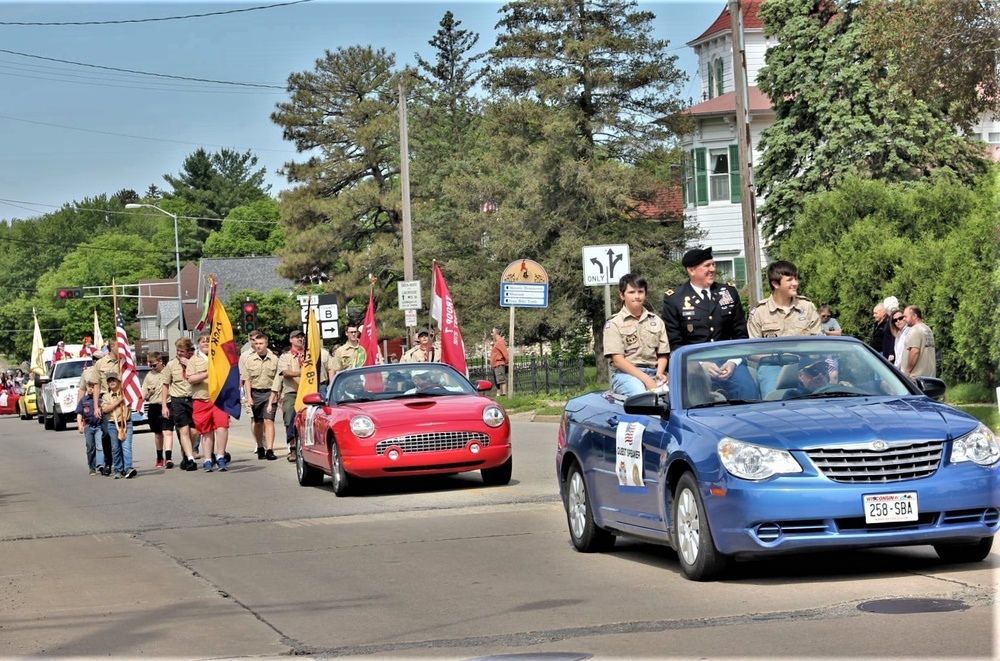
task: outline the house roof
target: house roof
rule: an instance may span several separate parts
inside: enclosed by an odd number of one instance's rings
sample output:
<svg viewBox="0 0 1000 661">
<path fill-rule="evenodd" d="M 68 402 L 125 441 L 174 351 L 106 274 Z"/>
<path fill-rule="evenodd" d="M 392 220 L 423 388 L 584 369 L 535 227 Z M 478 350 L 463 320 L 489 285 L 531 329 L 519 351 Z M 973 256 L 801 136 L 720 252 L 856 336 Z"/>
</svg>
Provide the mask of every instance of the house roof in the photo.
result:
<svg viewBox="0 0 1000 661">
<path fill-rule="evenodd" d="M 639 201 L 637 205 L 637 215 L 642 218 L 652 220 L 682 219 L 684 215 L 683 208 L 683 198 L 680 183 L 676 182 L 657 191 L 653 199 L 646 201 Z"/>
<path fill-rule="evenodd" d="M 736 99 L 734 91 L 730 91 L 712 99 L 694 105 L 683 112 L 696 116 L 723 115 L 734 114 L 736 110 Z M 755 86 L 749 86 L 748 90 L 749 106 L 749 112 L 753 114 L 772 111 L 772 107 L 768 97 Z"/>
<path fill-rule="evenodd" d="M 167 279 L 145 280 L 139 281 L 139 294 L 138 317 L 152 317 L 163 313 L 158 304 L 167 300 L 176 301 L 177 297 L 177 281 L 172 278 Z M 181 291 L 185 306 L 193 304 L 197 307 L 197 300 L 199 273 L 197 264 L 189 262 L 181 268 Z M 176 319 L 176 309 L 172 309 L 172 315 Z"/>
<path fill-rule="evenodd" d="M 714 35 L 731 32 L 732 26 L 732 21 L 727 3 L 718 17 L 704 32 L 695 39 L 686 44 L 692 46 Z M 764 0 L 742 0 L 744 30 L 763 29 L 763 24 L 758 15 L 759 8 Z"/>
<path fill-rule="evenodd" d="M 198 292 L 199 307 L 204 297 L 208 275 L 214 275 L 219 284 L 216 294 L 223 302 L 227 301 L 232 293 L 244 290 L 252 290 L 268 293 L 275 289 L 289 292 L 296 286 L 295 282 L 281 276 L 276 272 L 280 263 L 279 258 L 271 256 L 256 257 L 224 258 L 202 258 L 200 266 L 202 276 L 199 281 Z"/>
</svg>

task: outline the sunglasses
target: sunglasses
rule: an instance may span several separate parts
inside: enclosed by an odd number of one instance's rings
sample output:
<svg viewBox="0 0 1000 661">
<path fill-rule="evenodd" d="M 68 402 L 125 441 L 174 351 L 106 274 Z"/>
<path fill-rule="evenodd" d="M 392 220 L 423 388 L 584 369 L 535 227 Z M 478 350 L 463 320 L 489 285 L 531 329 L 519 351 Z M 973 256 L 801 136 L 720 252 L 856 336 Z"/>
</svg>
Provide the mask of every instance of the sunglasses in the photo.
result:
<svg viewBox="0 0 1000 661">
<path fill-rule="evenodd" d="M 895 317 L 891 319 L 893 320 L 891 321 L 896 322 L 902 321 L 905 319 L 902 317 Z"/>
</svg>

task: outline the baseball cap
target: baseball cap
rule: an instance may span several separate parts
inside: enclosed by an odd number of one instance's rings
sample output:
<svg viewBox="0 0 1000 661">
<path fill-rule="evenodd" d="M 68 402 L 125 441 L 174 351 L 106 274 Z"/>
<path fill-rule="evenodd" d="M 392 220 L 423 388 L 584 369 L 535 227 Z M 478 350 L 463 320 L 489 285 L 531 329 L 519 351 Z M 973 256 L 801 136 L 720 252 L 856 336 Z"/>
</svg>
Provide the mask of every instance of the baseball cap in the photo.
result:
<svg viewBox="0 0 1000 661">
<path fill-rule="evenodd" d="M 430 335 L 430 331 L 427 327 L 423 327 L 418 330 L 416 334 L 418 337 L 422 335 Z"/>
<path fill-rule="evenodd" d="M 798 370 L 810 374 L 814 376 L 820 373 L 820 370 L 825 371 L 828 369 L 825 359 L 806 356 L 801 356 L 798 365 Z"/>
<path fill-rule="evenodd" d="M 289 335 L 289 339 L 296 337 L 303 336 L 304 336 L 304 334 L 302 330 L 297 329 L 292 331 Z"/>
</svg>

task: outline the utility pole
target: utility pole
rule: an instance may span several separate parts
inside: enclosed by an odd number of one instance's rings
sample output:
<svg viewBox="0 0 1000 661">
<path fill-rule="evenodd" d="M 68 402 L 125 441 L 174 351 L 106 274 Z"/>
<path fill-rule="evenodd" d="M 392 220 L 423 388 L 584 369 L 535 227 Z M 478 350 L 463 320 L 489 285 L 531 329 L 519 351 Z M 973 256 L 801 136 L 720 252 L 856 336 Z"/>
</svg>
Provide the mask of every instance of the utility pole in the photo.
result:
<svg viewBox="0 0 1000 661">
<path fill-rule="evenodd" d="M 752 144 L 749 111 L 749 94 L 746 67 L 746 58 L 743 19 L 741 8 L 741 0 L 729 0 L 728 5 L 731 18 L 731 25 L 733 52 L 733 75 L 736 106 L 736 129 L 741 187 L 741 200 L 745 261 L 748 291 L 748 303 L 751 307 L 763 298 L 761 280 L 759 233 L 756 211 L 756 193 L 753 178 Z"/>
<path fill-rule="evenodd" d="M 405 86 L 401 76 L 399 84 L 399 119 L 400 141 L 400 170 L 402 202 L 401 206 L 402 214 L 402 235 L 404 270 L 404 280 L 409 281 L 414 280 L 410 195 L 408 157 L 408 130 Z M 413 327 L 407 327 L 407 346 L 413 346 Z"/>
</svg>

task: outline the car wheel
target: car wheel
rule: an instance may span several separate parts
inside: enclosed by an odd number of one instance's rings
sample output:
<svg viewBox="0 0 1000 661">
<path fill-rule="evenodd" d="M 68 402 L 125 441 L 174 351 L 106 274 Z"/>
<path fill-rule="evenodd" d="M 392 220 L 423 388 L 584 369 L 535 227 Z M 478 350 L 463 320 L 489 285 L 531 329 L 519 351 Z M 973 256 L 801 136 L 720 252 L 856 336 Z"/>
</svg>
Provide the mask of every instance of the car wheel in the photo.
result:
<svg viewBox="0 0 1000 661">
<path fill-rule="evenodd" d="M 512 474 L 512 457 L 509 457 L 501 466 L 488 469 L 481 469 L 481 474 L 484 484 L 488 486 L 500 486 L 509 484 Z"/>
<path fill-rule="evenodd" d="M 305 460 L 300 447 L 296 453 L 296 469 L 298 481 L 301 486 L 316 486 L 322 484 L 324 475 L 320 470 L 308 464 Z"/>
<path fill-rule="evenodd" d="M 992 536 L 980 540 L 974 543 L 952 544 L 935 544 L 933 547 L 940 559 L 946 562 L 961 563 L 965 563 L 978 562 L 984 560 L 989 554 L 991 550 L 993 541 Z"/>
<path fill-rule="evenodd" d="M 49 430 L 53 430 L 54 426 L 54 414 L 52 415 L 46 414 L 44 421 L 44 429 Z"/>
<path fill-rule="evenodd" d="M 26 413 L 26 411 L 19 403 L 18 407 L 18 411 L 19 419 L 23 421 L 28 419 L 28 417 Z"/>
<path fill-rule="evenodd" d="M 615 543 L 615 536 L 609 532 L 597 526 L 594 520 L 592 508 L 583 474 L 579 466 L 575 463 L 570 470 L 567 480 L 565 505 L 571 541 L 576 549 L 582 552 L 599 552 L 611 550 Z"/>
<path fill-rule="evenodd" d="M 331 439 L 329 443 L 330 471 L 332 482 L 332 488 L 335 495 L 340 496 L 344 496 L 348 494 L 349 486 L 349 478 L 343 466 L 342 459 L 337 442 Z"/>
<path fill-rule="evenodd" d="M 716 550 L 695 476 L 691 472 L 686 472 L 679 481 L 673 498 L 673 518 L 674 534 L 671 538 L 676 540 L 676 549 L 682 570 L 687 578 L 697 581 L 708 580 L 717 576 L 727 567 L 729 558 Z"/>
<path fill-rule="evenodd" d="M 61 413 L 53 413 L 53 429 L 58 432 L 65 431 L 66 427 L 66 421 Z"/>
</svg>

